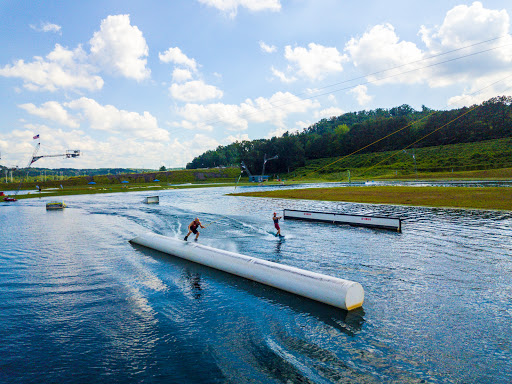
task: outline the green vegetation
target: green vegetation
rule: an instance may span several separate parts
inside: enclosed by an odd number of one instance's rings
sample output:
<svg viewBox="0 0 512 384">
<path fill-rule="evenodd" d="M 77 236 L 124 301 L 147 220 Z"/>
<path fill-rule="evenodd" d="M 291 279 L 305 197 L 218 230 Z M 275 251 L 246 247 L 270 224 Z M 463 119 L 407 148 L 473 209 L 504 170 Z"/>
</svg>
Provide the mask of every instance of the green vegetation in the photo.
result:
<svg viewBox="0 0 512 384">
<path fill-rule="evenodd" d="M 348 173 L 350 169 L 351 180 L 380 179 L 422 179 L 465 178 L 506 179 L 512 177 L 511 169 L 506 167 L 512 167 L 512 137 L 473 143 L 465 143 L 415 149 L 414 151 L 392 151 L 355 155 L 343 159 L 335 158 L 327 158 L 307 161 L 305 166 L 297 168 L 292 174 L 292 178 L 310 177 L 314 176 L 328 180 L 348 180 Z"/>
<path fill-rule="evenodd" d="M 271 198 L 300 199 L 365 203 L 438 207 L 466 208 L 504 210 L 512 210 L 512 188 L 488 187 L 484 188 L 466 187 L 420 187 L 398 186 L 378 186 L 364 187 L 317 188 L 243 193 L 231 194 L 237 196 L 247 196 Z"/>
<path fill-rule="evenodd" d="M 154 180 L 158 180 L 163 183 L 189 183 L 232 182 L 236 180 L 240 174 L 239 168 L 219 168 L 215 169 L 181 170 L 160 172 L 133 173 L 113 175 L 83 176 L 73 177 L 63 180 L 55 180 L 24 182 L 21 185 L 21 189 L 34 189 L 37 184 L 42 188 L 58 188 L 62 185 L 65 189 L 69 187 L 80 187 L 87 186 L 89 182 L 94 182 L 98 185 L 113 187 L 116 185 L 125 185 L 121 183 L 127 180 L 130 187 L 134 183 L 139 184 L 154 183 Z M 5 190 L 17 190 L 19 183 L 0 183 L 0 191 Z"/>
<path fill-rule="evenodd" d="M 49 197 L 63 197 L 71 195 L 96 194 L 114 193 L 137 192 L 145 191 L 149 194 L 153 194 L 157 191 L 161 190 L 199 188 L 225 186 L 235 186 L 235 183 L 224 183 L 218 182 L 209 184 L 201 183 L 189 184 L 167 185 L 159 183 L 153 183 L 148 185 L 148 183 L 138 184 L 114 184 L 100 185 L 100 184 L 88 186 L 81 185 L 64 187 L 63 189 L 55 189 L 51 188 L 47 189 L 43 189 L 41 193 L 37 192 L 15 196 L 18 200 L 34 198 Z"/>
<path fill-rule="evenodd" d="M 144 171 L 132 169 L 112 169 L 80 170 L 88 176 L 74 176 L 78 170 L 51 170 L 55 173 L 42 181 L 42 169 L 13 171 L 14 180 L 23 178 L 22 189 L 55 188 L 43 196 L 60 196 L 70 194 L 126 192 L 140 190 L 163 189 L 182 184 L 193 184 L 187 187 L 218 185 L 234 185 L 240 174 L 239 164 L 242 160 L 254 174 L 260 174 L 264 155 L 279 157 L 266 164 L 267 173 L 277 175 L 288 183 L 334 181 L 362 180 L 416 179 L 420 180 L 465 179 L 495 180 L 512 179 L 512 97 L 495 97 L 478 106 L 447 111 L 434 111 L 424 107 L 419 112 L 406 105 L 394 108 L 355 112 L 322 120 L 299 133 L 293 134 L 286 133 L 278 138 L 238 142 L 205 153 L 197 157 L 185 169 L 167 170 L 164 165 L 157 171 Z M 406 192 L 414 191 L 410 188 L 404 191 L 393 189 L 398 195 L 396 200 L 384 200 L 385 194 L 377 193 L 377 201 L 361 194 L 362 202 L 374 202 L 392 204 L 410 204 L 417 205 L 509 209 L 507 198 L 474 194 L 482 202 L 467 197 L 477 190 L 472 188 L 466 197 L 442 190 L 449 195 L 427 198 L 435 189 L 418 190 L 418 197 L 424 194 L 423 200 L 411 199 Z M 16 190 L 20 182 L 12 183 L 0 183 L 0 190 Z M 346 201 L 361 201 L 343 196 Z M 226 169 L 220 165 L 237 164 Z M 331 200 L 329 193 L 321 199 Z M 39 197 L 35 194 L 19 198 Z M 338 194 L 331 199 L 343 199 Z M 243 178 L 240 185 L 248 180 Z M 505 194 L 510 192 L 500 189 Z"/>
<path fill-rule="evenodd" d="M 328 163 L 327 158 L 332 161 L 351 154 L 347 159 L 324 171 L 324 174 L 344 172 L 348 169 L 360 169 L 359 177 L 368 178 L 377 176 L 395 177 L 415 172 L 413 154 L 416 159 L 418 172 L 443 172 L 512 167 L 512 152 L 509 148 L 512 135 L 512 97 L 501 96 L 491 99 L 477 106 L 446 111 L 434 111 L 424 107 L 419 112 L 407 105 L 388 109 L 354 112 L 322 120 L 296 134 L 287 133 L 277 138 L 237 142 L 203 153 L 187 165 L 187 169 L 232 164 L 239 164 L 242 160 L 254 174 L 261 174 L 264 153 L 270 156 L 279 155 L 278 159 L 268 162 L 266 168 L 268 174 L 278 174 L 286 178 Z M 401 152 L 390 159 L 385 158 L 394 151 Z M 456 147 L 470 144 L 474 146 Z M 359 156 L 352 155 L 356 150 Z"/>
<path fill-rule="evenodd" d="M 85 169 L 63 168 L 49 169 L 45 168 L 32 167 L 28 168 L 19 168 L 13 171 L 13 180 L 19 183 L 21 177 L 25 182 L 37 182 L 44 179 L 49 180 L 64 180 L 73 177 L 107 175 L 115 175 L 136 174 L 154 172 L 154 170 L 146 169 L 118 168 L 107 168 Z M 4 175 L 5 166 L 0 165 L 0 176 Z M 2 181 L 2 178 L 0 177 L 0 182 Z M 9 174 L 9 180 L 10 178 L 10 172 Z"/>
</svg>

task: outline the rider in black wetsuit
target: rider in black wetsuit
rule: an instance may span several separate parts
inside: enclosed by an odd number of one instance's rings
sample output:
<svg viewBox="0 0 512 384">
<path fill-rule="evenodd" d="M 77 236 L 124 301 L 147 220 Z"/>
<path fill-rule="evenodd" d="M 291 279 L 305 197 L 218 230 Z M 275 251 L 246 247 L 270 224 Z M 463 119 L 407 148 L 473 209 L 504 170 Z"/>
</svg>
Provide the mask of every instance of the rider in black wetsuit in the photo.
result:
<svg viewBox="0 0 512 384">
<path fill-rule="evenodd" d="M 195 218 L 194 221 L 191 222 L 188 227 L 188 232 L 184 239 L 186 241 L 188 240 L 188 236 L 192 233 L 194 233 L 196 235 L 195 240 L 197 241 L 198 238 L 200 233 L 197 229 L 198 227 L 205 228 L 201 223 L 198 218 Z"/>
</svg>

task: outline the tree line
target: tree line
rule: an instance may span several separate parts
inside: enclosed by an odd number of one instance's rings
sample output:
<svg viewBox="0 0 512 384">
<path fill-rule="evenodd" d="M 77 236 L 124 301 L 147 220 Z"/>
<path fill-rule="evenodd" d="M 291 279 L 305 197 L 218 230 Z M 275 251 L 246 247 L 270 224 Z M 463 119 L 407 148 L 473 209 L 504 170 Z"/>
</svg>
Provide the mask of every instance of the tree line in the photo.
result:
<svg viewBox="0 0 512 384">
<path fill-rule="evenodd" d="M 239 165 L 243 161 L 252 173 L 260 174 L 265 153 L 267 157 L 278 155 L 278 159 L 266 163 L 266 173 L 272 174 L 289 172 L 305 165 L 307 160 L 345 156 L 363 148 L 359 153 L 379 152 L 402 149 L 428 135 L 413 146 L 417 148 L 460 143 L 475 142 L 508 137 L 512 137 L 512 96 L 499 96 L 488 100 L 479 105 L 444 111 L 436 111 L 423 106 L 420 112 L 405 104 L 389 109 L 381 109 L 346 113 L 340 116 L 321 120 L 297 133 L 286 132 L 280 137 L 237 142 L 208 151 L 197 157 L 187 164 L 186 169 L 207 168 L 232 165 Z M 385 137 L 396 131 L 392 136 Z"/>
</svg>

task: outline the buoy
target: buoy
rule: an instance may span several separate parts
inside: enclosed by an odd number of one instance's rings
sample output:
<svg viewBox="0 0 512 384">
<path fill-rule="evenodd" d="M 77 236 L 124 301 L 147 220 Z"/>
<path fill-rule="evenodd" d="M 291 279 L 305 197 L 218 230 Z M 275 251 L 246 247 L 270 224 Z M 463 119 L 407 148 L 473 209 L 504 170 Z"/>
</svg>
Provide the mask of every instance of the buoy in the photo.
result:
<svg viewBox="0 0 512 384">
<path fill-rule="evenodd" d="M 147 233 L 130 240 L 130 242 L 150 248 L 242 277 L 327 304 L 347 310 L 351 310 L 362 306 L 364 299 L 364 289 L 359 283 L 272 262 L 265 260 L 207 246 L 192 242 L 188 242 L 152 233 Z"/>
</svg>

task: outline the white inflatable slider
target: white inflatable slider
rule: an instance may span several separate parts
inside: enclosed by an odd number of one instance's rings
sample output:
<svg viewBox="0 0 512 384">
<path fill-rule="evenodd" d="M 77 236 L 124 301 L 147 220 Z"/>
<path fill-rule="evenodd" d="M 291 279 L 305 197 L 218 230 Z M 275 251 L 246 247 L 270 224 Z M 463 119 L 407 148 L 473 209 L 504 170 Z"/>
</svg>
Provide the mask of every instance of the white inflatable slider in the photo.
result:
<svg viewBox="0 0 512 384">
<path fill-rule="evenodd" d="M 351 310 L 362 306 L 364 299 L 364 289 L 359 283 L 272 262 L 199 244 L 194 242 L 188 242 L 152 233 L 147 233 L 130 240 L 130 242 L 150 248 L 242 277 L 314 300 L 347 310 Z"/>
</svg>

